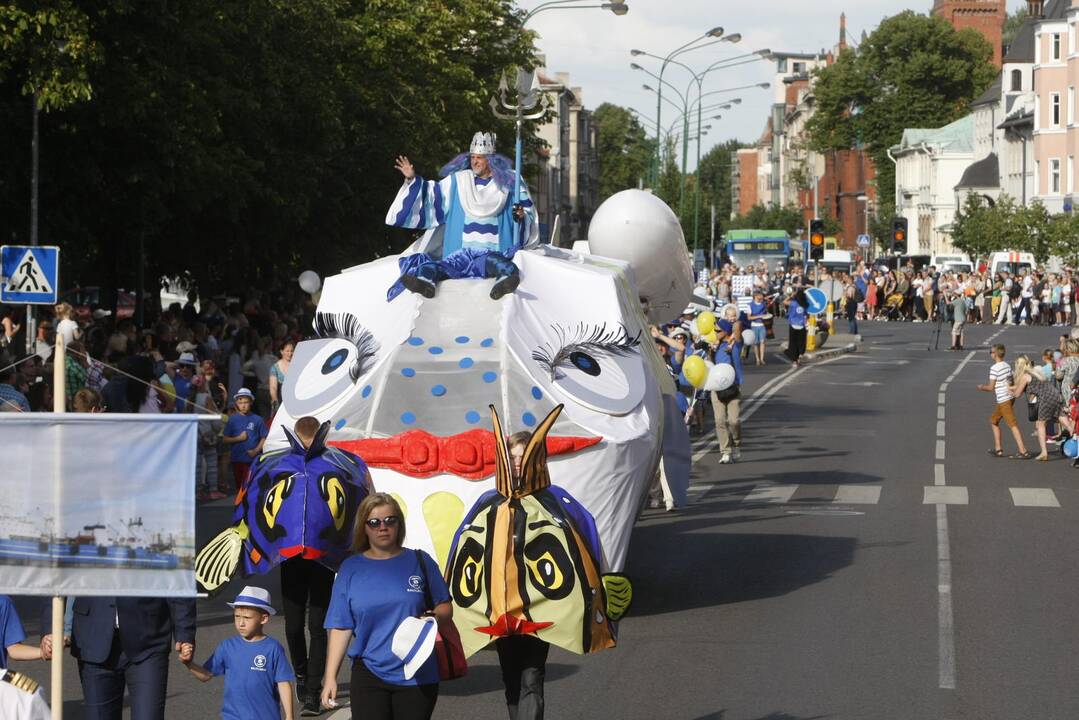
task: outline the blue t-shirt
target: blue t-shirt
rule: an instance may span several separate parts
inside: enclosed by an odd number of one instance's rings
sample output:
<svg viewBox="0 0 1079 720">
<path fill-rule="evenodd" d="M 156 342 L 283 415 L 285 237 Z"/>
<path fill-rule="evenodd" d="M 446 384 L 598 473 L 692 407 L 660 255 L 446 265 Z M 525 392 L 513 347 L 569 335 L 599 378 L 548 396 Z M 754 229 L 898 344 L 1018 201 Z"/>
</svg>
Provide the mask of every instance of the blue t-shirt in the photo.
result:
<svg viewBox="0 0 1079 720">
<path fill-rule="evenodd" d="M 792 299 L 788 311 L 787 318 L 790 326 L 796 329 L 804 329 L 806 324 L 806 319 L 807 315 L 806 310 L 800 303 Z"/>
<path fill-rule="evenodd" d="M 262 418 L 254 413 L 243 415 L 238 412 L 229 417 L 224 430 L 224 436 L 235 437 L 246 431 L 248 438 L 244 441 L 236 443 L 231 446 L 231 461 L 250 464 L 256 459 L 248 455 L 247 451 L 255 448 L 263 438 L 267 437 L 267 431 Z"/>
<path fill-rule="evenodd" d="M 765 314 L 766 307 L 766 303 L 762 301 L 761 302 L 751 301 L 749 305 L 749 315 L 753 316 Z M 760 319 L 753 319 L 751 323 L 751 327 L 764 327 L 764 322 Z"/>
<path fill-rule="evenodd" d="M 186 400 L 192 386 L 192 382 L 184 377 L 180 372 L 177 372 L 175 377 L 172 380 L 176 397 L 175 412 L 181 413 L 185 412 Z"/>
<path fill-rule="evenodd" d="M 405 547 L 400 554 L 390 559 L 378 560 L 368 558 L 359 553 L 343 561 L 335 580 L 324 624 L 326 629 L 346 629 L 354 631 L 354 638 L 347 652 L 350 658 L 361 659 L 366 667 L 382 681 L 396 685 L 423 685 L 437 683 L 439 679 L 436 657 L 433 653 L 410 680 L 404 678 L 404 662 L 392 652 L 392 639 L 397 628 L 406 617 L 418 617 L 427 611 L 422 572 L 415 551 Z M 436 563 L 425 553 L 421 551 L 432 602 L 436 605 L 449 601 L 449 592 Z"/>
<path fill-rule="evenodd" d="M 267 636 L 257 641 L 249 642 L 238 636 L 232 636 L 221 642 L 203 665 L 207 671 L 215 675 L 225 675 L 225 683 L 222 716 L 223 720 L 262 720 L 281 717 L 280 702 L 277 683 L 295 680 L 295 675 L 282 645 L 274 638 Z"/>
<path fill-rule="evenodd" d="M 7 648 L 11 645 L 22 642 L 27 638 L 20 620 L 9 596 L 0 595 L 0 667 L 7 668 Z"/>
</svg>

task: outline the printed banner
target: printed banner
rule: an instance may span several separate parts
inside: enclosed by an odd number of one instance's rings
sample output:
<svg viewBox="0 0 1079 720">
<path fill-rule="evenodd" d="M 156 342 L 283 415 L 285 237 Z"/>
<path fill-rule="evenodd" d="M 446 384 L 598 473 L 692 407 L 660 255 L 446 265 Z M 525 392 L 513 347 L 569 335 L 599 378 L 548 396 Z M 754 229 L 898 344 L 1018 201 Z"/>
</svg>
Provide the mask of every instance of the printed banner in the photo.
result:
<svg viewBox="0 0 1079 720">
<path fill-rule="evenodd" d="M 30 595 L 191 597 L 195 594 L 193 560 L 195 548 L 194 501 L 197 415 L 0 413 L 0 442 L 5 454 L 4 472 L 0 474 L 0 594 Z"/>
<path fill-rule="evenodd" d="M 736 275 L 731 277 L 731 294 L 740 312 L 748 313 L 750 304 L 752 300 L 753 287 L 755 279 L 755 275 Z"/>
</svg>

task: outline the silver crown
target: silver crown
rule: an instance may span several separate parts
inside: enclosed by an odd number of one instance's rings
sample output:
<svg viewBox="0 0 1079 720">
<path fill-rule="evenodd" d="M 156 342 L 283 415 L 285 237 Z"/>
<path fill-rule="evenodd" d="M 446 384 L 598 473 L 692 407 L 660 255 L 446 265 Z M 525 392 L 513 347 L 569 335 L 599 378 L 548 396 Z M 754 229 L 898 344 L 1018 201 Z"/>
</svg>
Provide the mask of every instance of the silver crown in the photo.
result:
<svg viewBox="0 0 1079 720">
<path fill-rule="evenodd" d="M 489 133 L 477 132 L 473 137 L 470 148 L 470 154 L 483 155 L 490 155 L 495 153 L 496 133 Z"/>
</svg>

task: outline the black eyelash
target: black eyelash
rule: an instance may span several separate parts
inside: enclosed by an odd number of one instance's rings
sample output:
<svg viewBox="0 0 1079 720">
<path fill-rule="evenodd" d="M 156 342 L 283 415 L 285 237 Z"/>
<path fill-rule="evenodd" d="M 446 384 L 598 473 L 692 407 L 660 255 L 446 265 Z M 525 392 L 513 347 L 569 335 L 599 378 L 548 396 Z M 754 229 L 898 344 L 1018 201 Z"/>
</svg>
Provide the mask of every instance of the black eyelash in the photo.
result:
<svg viewBox="0 0 1079 720">
<path fill-rule="evenodd" d="M 348 312 L 336 313 L 317 312 L 313 322 L 313 327 L 316 335 L 321 338 L 338 338 L 346 340 L 355 345 L 357 350 L 357 358 L 348 371 L 352 380 L 356 381 L 366 370 L 365 364 L 377 354 L 380 348 L 379 343 L 369 331 L 363 327 L 358 318 Z"/>
<path fill-rule="evenodd" d="M 626 326 L 620 323 L 614 329 L 608 330 L 607 324 L 594 325 L 581 322 L 570 330 L 556 324 L 551 327 L 559 337 L 558 350 L 547 344 L 532 353 L 532 358 L 549 372 L 553 380 L 557 368 L 569 359 L 571 353 L 588 350 L 603 352 L 613 355 L 626 356 L 636 349 L 640 343 L 640 332 L 631 337 Z"/>
</svg>

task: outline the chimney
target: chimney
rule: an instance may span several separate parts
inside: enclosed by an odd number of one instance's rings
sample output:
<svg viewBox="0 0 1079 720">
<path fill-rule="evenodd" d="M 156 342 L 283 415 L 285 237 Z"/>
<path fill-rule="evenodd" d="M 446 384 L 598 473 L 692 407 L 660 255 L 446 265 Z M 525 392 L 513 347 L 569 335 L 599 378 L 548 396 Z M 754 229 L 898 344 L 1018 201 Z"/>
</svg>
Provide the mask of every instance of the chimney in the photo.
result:
<svg viewBox="0 0 1079 720">
<path fill-rule="evenodd" d="M 1039 19 L 1043 17 L 1044 13 L 1044 0 L 1027 0 L 1028 12 L 1029 17 L 1033 19 Z"/>
<path fill-rule="evenodd" d="M 840 32 L 838 48 L 840 50 L 847 49 L 846 32 L 846 18 L 845 13 L 842 13 L 840 19 Z"/>
</svg>

